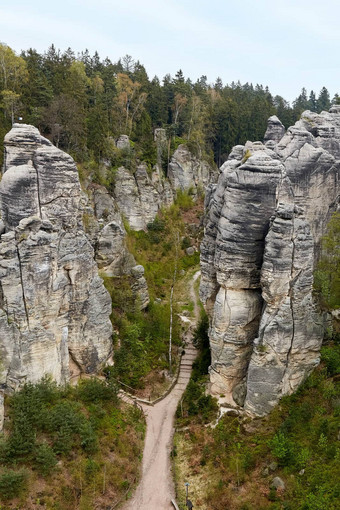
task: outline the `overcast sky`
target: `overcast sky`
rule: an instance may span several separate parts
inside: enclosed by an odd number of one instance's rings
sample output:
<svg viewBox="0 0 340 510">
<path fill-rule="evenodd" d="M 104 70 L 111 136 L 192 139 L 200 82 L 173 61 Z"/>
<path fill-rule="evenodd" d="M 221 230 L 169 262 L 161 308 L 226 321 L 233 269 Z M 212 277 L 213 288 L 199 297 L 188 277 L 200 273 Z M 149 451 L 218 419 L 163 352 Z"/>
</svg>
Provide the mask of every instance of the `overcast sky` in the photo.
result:
<svg viewBox="0 0 340 510">
<path fill-rule="evenodd" d="M 322 86 L 326 86 L 332 97 L 336 91 L 340 94 L 340 28 L 340 0 L 332 0 L 231 0 L 58 0 L 50 3 L 45 0 L 0 0 L 0 41 L 7 44 L 18 53 L 23 49 L 34 48 L 40 52 L 44 51 L 53 43 L 62 50 L 70 47 L 77 53 L 87 48 L 92 55 L 96 49 L 103 60 L 107 56 L 114 62 L 127 53 L 145 66 L 150 78 L 156 75 L 161 79 L 167 72 L 174 76 L 179 69 L 194 81 L 202 75 L 207 75 L 209 82 L 214 82 L 219 75 L 225 84 L 237 80 L 268 85 L 272 94 L 279 94 L 291 101 L 298 95 L 303 86 L 318 93 Z"/>
</svg>

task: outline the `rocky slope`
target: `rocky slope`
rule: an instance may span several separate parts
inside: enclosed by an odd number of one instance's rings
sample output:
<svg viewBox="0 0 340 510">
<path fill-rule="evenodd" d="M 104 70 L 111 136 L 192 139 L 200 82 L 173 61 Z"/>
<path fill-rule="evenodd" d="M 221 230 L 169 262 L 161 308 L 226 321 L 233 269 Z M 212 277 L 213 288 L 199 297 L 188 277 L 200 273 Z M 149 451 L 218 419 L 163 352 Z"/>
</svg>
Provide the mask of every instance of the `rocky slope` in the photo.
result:
<svg viewBox="0 0 340 510">
<path fill-rule="evenodd" d="M 2 216 L 0 246 L 0 323 L 1 353 L 0 384 L 3 389 L 13 390 L 26 381 L 36 382 L 47 373 L 59 383 L 69 380 L 74 366 L 80 372 L 93 373 L 110 357 L 112 327 L 110 322 L 111 300 L 99 277 L 92 247 L 83 229 L 82 218 L 85 205 L 85 199 L 80 187 L 77 170 L 72 158 L 55 147 L 32 126 L 18 124 L 6 135 L 4 172 L 0 185 L 1 212 Z"/>
<path fill-rule="evenodd" d="M 300 120 L 286 132 L 277 117 L 270 117 L 264 143 L 257 142 L 235 147 L 222 168 L 217 186 L 211 187 L 206 199 L 208 214 L 201 252 L 202 277 L 200 291 L 201 298 L 211 318 L 210 336 L 212 363 L 210 372 L 212 394 L 224 394 L 227 402 L 244 406 L 247 411 L 256 415 L 264 415 L 276 404 L 281 396 L 293 392 L 318 363 L 324 327 L 323 320 L 316 308 L 312 294 L 313 270 L 318 254 L 320 240 L 331 214 L 337 207 L 339 193 L 340 107 L 333 107 L 330 111 L 319 114 L 305 111 Z"/>
</svg>

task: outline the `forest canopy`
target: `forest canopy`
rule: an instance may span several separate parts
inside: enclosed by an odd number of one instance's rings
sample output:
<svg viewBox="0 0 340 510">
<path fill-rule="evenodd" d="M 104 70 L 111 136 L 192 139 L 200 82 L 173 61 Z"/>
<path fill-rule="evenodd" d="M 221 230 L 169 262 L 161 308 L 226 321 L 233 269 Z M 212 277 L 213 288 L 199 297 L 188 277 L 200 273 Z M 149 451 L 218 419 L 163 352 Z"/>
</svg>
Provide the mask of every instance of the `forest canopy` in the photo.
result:
<svg viewBox="0 0 340 510">
<path fill-rule="evenodd" d="M 286 127 L 293 124 L 305 109 L 318 112 L 329 109 L 331 103 L 340 103 L 338 94 L 331 100 L 327 90 L 324 86 L 319 94 L 303 89 L 292 105 L 279 95 L 273 96 L 267 87 L 257 84 L 234 82 L 224 85 L 219 77 L 214 84 L 209 84 L 205 75 L 193 82 L 184 76 L 180 69 L 173 78 L 169 73 L 161 80 L 156 76 L 150 80 L 143 65 L 128 55 L 114 63 L 108 58 L 102 60 L 96 51 L 91 57 L 87 49 L 76 56 L 70 48 L 63 53 L 52 45 L 42 54 L 31 48 L 18 55 L 5 44 L 0 44 L 0 140 L 18 118 L 24 122 L 35 126 L 56 145 L 70 153 L 79 161 L 110 157 L 111 141 L 121 134 L 127 134 L 135 145 L 137 156 L 151 164 L 156 162 L 153 134 L 155 128 L 161 127 L 166 129 L 168 137 L 186 143 L 193 152 L 221 165 L 234 145 L 243 144 L 248 140 L 262 140 L 269 116 L 276 114 Z"/>
</svg>

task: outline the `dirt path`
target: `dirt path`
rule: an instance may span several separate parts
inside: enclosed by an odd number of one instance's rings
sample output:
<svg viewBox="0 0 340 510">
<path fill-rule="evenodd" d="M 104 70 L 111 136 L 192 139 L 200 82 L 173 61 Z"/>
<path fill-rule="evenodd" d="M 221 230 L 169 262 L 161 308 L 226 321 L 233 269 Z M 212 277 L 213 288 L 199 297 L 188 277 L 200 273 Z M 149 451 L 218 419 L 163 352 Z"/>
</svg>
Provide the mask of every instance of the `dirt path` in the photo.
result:
<svg viewBox="0 0 340 510">
<path fill-rule="evenodd" d="M 143 455 L 142 472 L 142 478 L 132 498 L 123 506 L 123 510 L 168 510 L 173 509 L 171 499 L 175 497 L 175 492 L 171 468 L 170 454 L 172 446 L 174 417 L 178 404 L 190 378 L 192 364 L 196 356 L 196 350 L 192 344 L 192 334 L 186 339 L 185 353 L 181 361 L 178 381 L 169 395 L 152 407 L 143 404 L 143 409 L 146 415 L 147 428 Z M 199 316 L 199 309 L 196 294 L 194 290 L 194 284 L 200 275 L 199 270 L 193 277 L 190 283 L 190 294 L 194 304 L 195 325 Z"/>
</svg>

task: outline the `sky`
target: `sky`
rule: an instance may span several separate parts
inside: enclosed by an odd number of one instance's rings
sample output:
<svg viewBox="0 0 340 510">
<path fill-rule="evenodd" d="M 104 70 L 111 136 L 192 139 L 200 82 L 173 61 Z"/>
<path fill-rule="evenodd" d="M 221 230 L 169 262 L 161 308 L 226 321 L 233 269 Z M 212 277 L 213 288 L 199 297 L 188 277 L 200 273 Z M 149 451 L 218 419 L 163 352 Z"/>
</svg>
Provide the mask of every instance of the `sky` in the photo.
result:
<svg viewBox="0 0 340 510">
<path fill-rule="evenodd" d="M 194 81 L 206 74 L 209 83 L 214 83 L 219 76 L 225 84 L 238 81 L 268 86 L 273 95 L 279 94 L 289 101 L 297 97 L 303 86 L 318 93 L 324 85 L 333 97 L 336 92 L 340 94 L 340 31 L 339 27 L 340 11 L 340 0 L 334 0 L 190 0 L 60 0 L 53 2 L 42 0 L 0 0 L 0 42 L 5 43 L 18 53 L 22 50 L 33 48 L 40 52 L 45 52 L 52 43 L 62 51 L 70 47 L 77 53 L 87 48 L 92 55 L 97 50 L 102 59 L 108 57 L 113 62 L 127 54 L 144 65 L 151 80 L 156 75 L 161 79 L 169 72 L 173 77 L 180 68 L 186 77 Z"/>
</svg>

